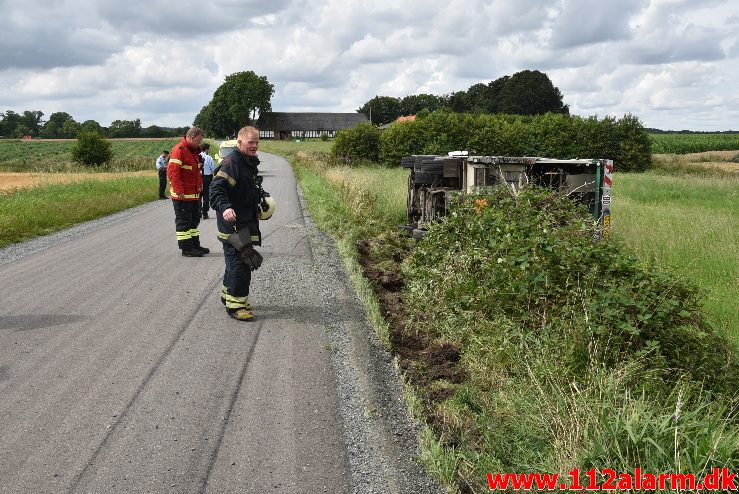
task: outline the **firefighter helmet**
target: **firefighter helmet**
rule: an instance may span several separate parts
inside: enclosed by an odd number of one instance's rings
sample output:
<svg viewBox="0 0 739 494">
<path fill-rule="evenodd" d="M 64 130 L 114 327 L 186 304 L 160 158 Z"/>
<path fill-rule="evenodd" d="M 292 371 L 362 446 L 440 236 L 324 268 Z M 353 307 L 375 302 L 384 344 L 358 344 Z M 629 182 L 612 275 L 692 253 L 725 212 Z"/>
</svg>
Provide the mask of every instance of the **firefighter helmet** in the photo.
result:
<svg viewBox="0 0 739 494">
<path fill-rule="evenodd" d="M 266 220 L 270 218 L 274 214 L 276 207 L 276 201 L 270 196 L 265 196 L 262 200 L 260 204 L 260 210 L 257 217 L 261 220 Z"/>
</svg>

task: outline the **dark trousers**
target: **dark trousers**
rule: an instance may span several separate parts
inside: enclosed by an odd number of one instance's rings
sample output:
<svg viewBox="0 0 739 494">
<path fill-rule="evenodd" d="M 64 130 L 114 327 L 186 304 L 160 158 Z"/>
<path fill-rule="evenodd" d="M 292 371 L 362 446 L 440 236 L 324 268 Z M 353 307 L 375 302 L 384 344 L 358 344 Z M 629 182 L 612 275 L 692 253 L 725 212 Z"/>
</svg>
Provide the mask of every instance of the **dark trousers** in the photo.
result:
<svg viewBox="0 0 739 494">
<path fill-rule="evenodd" d="M 158 170 L 159 180 L 159 198 L 165 198 L 165 193 L 167 182 L 167 169 L 163 168 Z"/>
<path fill-rule="evenodd" d="M 202 202 L 202 214 L 204 215 L 208 213 L 209 209 L 209 188 L 211 184 L 212 180 L 212 175 L 203 175 L 203 179 Z"/>
<path fill-rule="evenodd" d="M 251 272 L 244 262 L 239 252 L 230 244 L 226 242 L 222 242 L 224 251 L 225 265 L 221 295 L 225 300 L 227 309 L 237 309 L 246 307 L 251 279 Z"/>
<path fill-rule="evenodd" d="M 175 212 L 175 221 L 178 244 L 179 248 L 183 250 L 192 250 L 200 246 L 198 225 L 200 221 L 200 200 L 185 201 L 181 200 L 172 200 Z"/>
</svg>

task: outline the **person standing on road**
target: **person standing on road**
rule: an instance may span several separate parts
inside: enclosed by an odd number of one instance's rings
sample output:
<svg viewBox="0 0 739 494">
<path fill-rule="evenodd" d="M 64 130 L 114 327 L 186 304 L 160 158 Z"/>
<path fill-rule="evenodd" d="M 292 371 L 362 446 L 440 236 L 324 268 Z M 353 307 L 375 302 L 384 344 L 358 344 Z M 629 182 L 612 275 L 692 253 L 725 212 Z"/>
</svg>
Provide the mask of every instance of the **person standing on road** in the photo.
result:
<svg viewBox="0 0 739 494">
<path fill-rule="evenodd" d="M 177 240 L 182 256 L 189 257 L 201 257 L 211 251 L 200 245 L 198 226 L 200 221 L 200 194 L 202 190 L 202 178 L 200 170 L 201 160 L 199 153 L 204 134 L 200 128 L 193 126 L 187 131 L 186 135 L 172 150 L 167 168 L 167 175 L 171 184 L 170 194 L 175 212 L 175 220 Z"/>
<path fill-rule="evenodd" d="M 203 181 L 202 192 L 202 219 L 208 219 L 209 203 L 209 189 L 211 184 L 215 166 L 213 158 L 208 153 L 210 146 L 207 142 L 200 145 L 201 152 L 200 155 L 203 161 L 202 176 Z"/>
<path fill-rule="evenodd" d="M 236 149 L 223 159 L 217 169 L 210 188 L 210 202 L 217 215 L 218 237 L 223 244 L 225 263 L 221 300 L 226 307 L 228 315 L 237 320 L 246 321 L 253 319 L 252 307 L 248 299 L 250 290 L 251 272 L 260 266 L 262 258 L 254 249 L 254 245 L 261 245 L 261 236 L 259 228 L 259 219 L 268 217 L 266 203 L 263 197 L 268 195 L 261 189 L 261 178 L 258 174 L 258 166 L 260 162 L 257 156 L 259 141 L 259 132 L 255 127 L 245 126 L 238 132 Z"/>
<path fill-rule="evenodd" d="M 167 181 L 167 163 L 169 151 L 164 150 L 161 155 L 157 158 L 156 163 L 156 168 L 158 172 L 159 178 L 159 199 L 167 199 L 165 193 Z"/>
</svg>

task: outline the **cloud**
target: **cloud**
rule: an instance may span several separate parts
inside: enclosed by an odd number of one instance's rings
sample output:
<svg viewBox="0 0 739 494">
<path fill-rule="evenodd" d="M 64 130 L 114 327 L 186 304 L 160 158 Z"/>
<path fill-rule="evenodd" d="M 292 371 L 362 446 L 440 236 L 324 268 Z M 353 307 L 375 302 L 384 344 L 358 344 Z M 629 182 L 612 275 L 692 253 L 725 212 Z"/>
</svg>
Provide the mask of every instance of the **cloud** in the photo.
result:
<svg viewBox="0 0 739 494">
<path fill-rule="evenodd" d="M 555 49 L 571 48 L 594 43 L 600 43 L 631 39 L 634 34 L 629 26 L 629 21 L 632 15 L 644 7 L 646 2 L 642 0 L 625 0 L 610 2 L 593 2 L 589 0 L 562 0 L 561 6 L 551 27 L 551 47 Z"/>
<path fill-rule="evenodd" d="M 0 0 L 5 25 L 0 37 L 0 84 L 5 90 L 1 109 L 67 111 L 80 120 L 93 118 L 103 123 L 116 119 L 135 119 L 170 126 L 188 125 L 228 74 L 249 69 L 266 76 L 276 89 L 272 104 L 277 111 L 353 111 L 375 95 L 403 96 L 425 92 L 444 95 L 526 69 L 546 71 L 575 114 L 621 115 L 632 110 L 652 127 L 670 121 L 667 115 L 706 127 L 728 128 L 735 113 L 739 72 L 733 59 L 739 58 L 739 5 L 729 0 L 602 0 L 512 1 L 506 0 L 324 0 L 316 3 L 305 0 L 216 0 L 206 3 L 184 0 L 175 4 L 161 0 L 117 2 L 110 0 L 60 0 L 42 3 Z"/>
</svg>

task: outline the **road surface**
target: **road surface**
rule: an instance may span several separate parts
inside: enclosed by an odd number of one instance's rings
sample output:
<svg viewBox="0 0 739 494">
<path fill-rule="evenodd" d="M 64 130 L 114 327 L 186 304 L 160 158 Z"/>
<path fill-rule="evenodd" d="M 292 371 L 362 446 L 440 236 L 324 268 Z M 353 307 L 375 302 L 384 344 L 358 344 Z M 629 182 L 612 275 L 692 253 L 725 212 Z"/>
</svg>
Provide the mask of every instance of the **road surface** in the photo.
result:
<svg viewBox="0 0 739 494">
<path fill-rule="evenodd" d="M 214 219 L 201 221 L 201 240 L 213 252 L 202 258 L 181 258 L 176 246 L 173 210 L 170 201 L 155 202 L 110 222 L 0 265 L 0 492 L 229 492 L 252 493 L 281 492 L 438 492 L 415 461 L 415 430 L 408 420 L 389 356 L 376 344 L 330 240 L 316 231 L 303 212 L 290 165 L 281 158 L 261 153 L 266 189 L 279 200 L 275 216 L 262 224 L 264 265 L 254 274 L 251 299 L 257 319 L 245 323 L 228 318 L 219 300 L 224 261 Z"/>
</svg>

